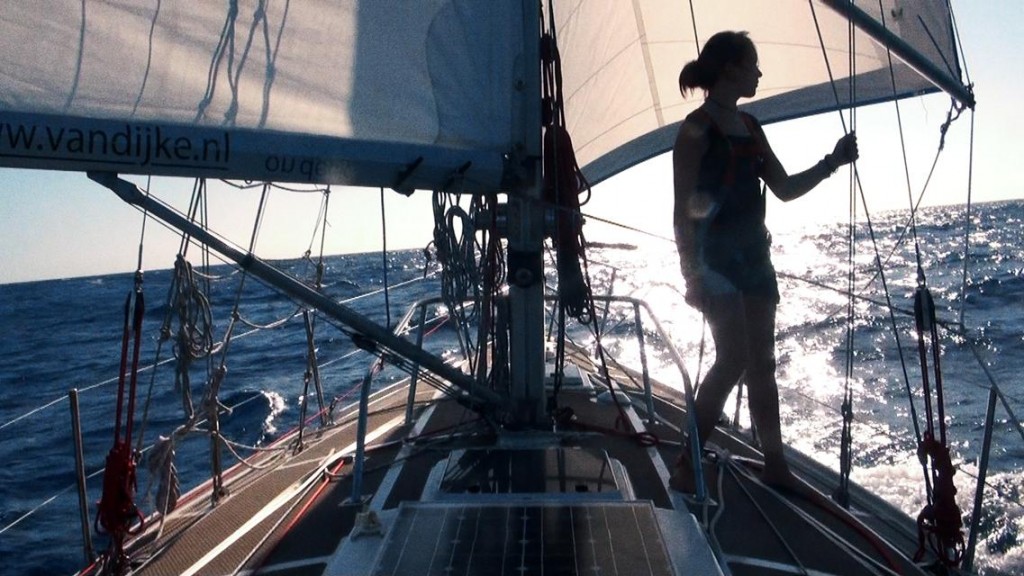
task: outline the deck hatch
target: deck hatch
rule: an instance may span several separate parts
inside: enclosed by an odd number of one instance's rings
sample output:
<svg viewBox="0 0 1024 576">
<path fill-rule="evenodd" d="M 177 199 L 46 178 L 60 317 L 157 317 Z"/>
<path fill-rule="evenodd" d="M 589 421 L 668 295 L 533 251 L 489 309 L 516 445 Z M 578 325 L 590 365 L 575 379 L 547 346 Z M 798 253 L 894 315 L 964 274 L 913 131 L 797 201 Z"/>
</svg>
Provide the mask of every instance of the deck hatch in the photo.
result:
<svg viewBox="0 0 1024 576">
<path fill-rule="evenodd" d="M 502 506 L 429 503 L 403 504 L 391 529 L 374 573 L 378 575 L 510 576 L 550 574 L 610 576 L 632 574 L 673 575 L 668 554 L 651 505 L 645 501 L 572 505 L 506 505 Z"/>
<path fill-rule="evenodd" d="M 588 494 L 611 493 L 618 489 L 610 461 L 605 451 L 558 447 L 543 449 L 505 449 L 491 448 L 456 451 L 448 461 L 441 487 L 442 492 L 450 494 L 528 494 L 565 493 Z"/>
</svg>

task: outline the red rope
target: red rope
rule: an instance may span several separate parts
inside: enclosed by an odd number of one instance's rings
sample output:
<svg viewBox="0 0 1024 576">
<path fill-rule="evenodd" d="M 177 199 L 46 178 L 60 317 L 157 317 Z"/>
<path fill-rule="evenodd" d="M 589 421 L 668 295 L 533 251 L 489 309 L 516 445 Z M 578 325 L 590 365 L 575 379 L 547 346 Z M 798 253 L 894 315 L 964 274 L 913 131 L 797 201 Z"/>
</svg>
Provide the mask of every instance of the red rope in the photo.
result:
<svg viewBox="0 0 1024 576">
<path fill-rule="evenodd" d="M 928 502 L 918 515 L 918 548 L 914 556 L 915 561 L 922 561 L 927 547 L 933 551 L 944 566 L 953 567 L 959 566 L 965 553 L 961 513 L 955 499 L 956 489 L 952 479 L 955 473 L 946 439 L 944 400 L 940 363 L 937 324 L 933 299 L 927 287 L 921 284 L 915 293 L 915 321 L 918 334 L 918 344 L 922 373 L 922 383 L 926 414 L 926 430 L 918 448 L 919 457 L 926 466 L 925 480 L 928 491 Z M 933 414 L 929 375 L 928 354 L 930 350 L 934 369 L 936 410 Z M 935 436 L 936 420 L 938 425 L 939 437 Z M 930 462 L 930 472 L 926 467 Z"/>
<path fill-rule="evenodd" d="M 923 558 L 927 544 L 945 566 L 959 566 L 964 557 L 965 549 L 962 527 L 961 511 L 955 501 L 956 488 L 953 482 L 954 469 L 948 447 L 926 432 L 920 448 L 922 457 L 928 457 L 932 463 L 933 500 L 924 507 L 917 518 L 919 545 L 913 560 L 919 561 Z"/>
<path fill-rule="evenodd" d="M 102 494 L 94 524 L 96 532 L 110 534 L 112 549 L 109 556 L 116 568 L 125 561 L 123 544 L 133 522 L 139 521 L 136 531 L 141 531 L 146 523 L 141 510 L 135 505 L 134 498 L 137 489 L 136 468 L 136 457 L 131 447 L 138 372 L 141 347 L 141 331 L 145 309 L 144 298 L 141 288 L 141 274 L 137 274 L 135 287 L 125 300 L 124 318 L 113 445 L 106 458 Z M 133 343 L 130 367 L 128 362 L 129 339 Z M 125 421 L 125 435 L 121 436 L 122 421 Z M 128 394 L 127 406 L 123 407 L 126 389 Z"/>
<path fill-rule="evenodd" d="M 328 474 L 324 476 L 321 483 L 284 529 L 282 533 L 282 538 L 289 533 L 296 524 L 303 518 L 305 514 L 329 484 L 331 476 L 336 476 L 346 462 L 343 458 L 330 470 Z"/>
</svg>

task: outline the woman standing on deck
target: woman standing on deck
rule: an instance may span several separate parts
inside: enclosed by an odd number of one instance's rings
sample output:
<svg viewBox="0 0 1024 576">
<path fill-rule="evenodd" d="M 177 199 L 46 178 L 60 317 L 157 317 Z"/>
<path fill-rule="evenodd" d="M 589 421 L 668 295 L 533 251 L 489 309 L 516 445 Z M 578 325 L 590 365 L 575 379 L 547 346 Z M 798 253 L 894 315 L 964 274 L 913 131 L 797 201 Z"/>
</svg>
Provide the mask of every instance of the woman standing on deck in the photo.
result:
<svg viewBox="0 0 1024 576">
<path fill-rule="evenodd" d="M 705 93 L 704 103 L 687 117 L 680 127 L 673 152 L 675 206 L 674 228 L 689 304 L 701 310 L 710 325 L 717 355 L 697 395 L 694 406 L 701 449 L 712 431 L 732 388 L 745 376 L 748 387 L 752 418 L 766 458 L 762 478 L 767 483 L 786 486 L 793 480 L 782 451 L 778 393 L 775 377 L 775 317 L 779 296 L 775 272 L 770 259 L 770 236 L 765 226 L 765 200 L 760 180 L 783 202 L 799 198 L 832 174 L 840 166 L 858 159 L 856 136 L 851 133 L 839 139 L 833 151 L 808 170 L 789 176 L 773 152 L 757 120 L 737 110 L 738 99 L 754 97 L 761 76 L 756 48 L 745 32 L 726 31 L 711 36 L 697 59 L 685 65 L 678 80 L 684 97 L 700 87 Z M 693 471 L 686 449 L 670 484 L 675 488 L 692 493 Z"/>
</svg>

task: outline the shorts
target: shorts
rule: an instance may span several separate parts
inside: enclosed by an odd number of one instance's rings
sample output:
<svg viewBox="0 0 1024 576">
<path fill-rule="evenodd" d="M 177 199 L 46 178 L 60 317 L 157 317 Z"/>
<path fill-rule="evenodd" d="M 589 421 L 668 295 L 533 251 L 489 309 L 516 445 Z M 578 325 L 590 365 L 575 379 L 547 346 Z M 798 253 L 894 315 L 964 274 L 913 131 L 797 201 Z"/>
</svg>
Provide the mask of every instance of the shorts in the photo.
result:
<svg viewBox="0 0 1024 576">
<path fill-rule="evenodd" d="M 719 252 L 708 259 L 703 269 L 687 281 L 699 283 L 691 296 L 691 289 L 688 285 L 687 301 L 696 306 L 699 298 L 735 295 L 742 295 L 763 297 L 777 304 L 780 298 L 776 273 L 770 259 L 768 247 L 752 251 L 731 251 L 725 254 Z"/>
</svg>

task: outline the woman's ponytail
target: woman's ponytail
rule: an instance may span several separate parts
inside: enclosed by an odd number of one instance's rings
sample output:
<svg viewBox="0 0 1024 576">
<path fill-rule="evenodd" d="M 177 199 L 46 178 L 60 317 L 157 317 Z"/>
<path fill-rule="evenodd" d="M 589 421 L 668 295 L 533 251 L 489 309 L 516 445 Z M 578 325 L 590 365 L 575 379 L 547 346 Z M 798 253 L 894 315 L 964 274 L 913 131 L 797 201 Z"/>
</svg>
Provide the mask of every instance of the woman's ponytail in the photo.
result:
<svg viewBox="0 0 1024 576">
<path fill-rule="evenodd" d="M 705 79 L 706 74 L 702 68 L 698 59 L 688 62 L 682 69 L 679 76 L 679 88 L 684 97 L 689 95 L 696 88 L 708 89 Z"/>
</svg>

